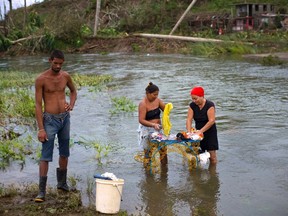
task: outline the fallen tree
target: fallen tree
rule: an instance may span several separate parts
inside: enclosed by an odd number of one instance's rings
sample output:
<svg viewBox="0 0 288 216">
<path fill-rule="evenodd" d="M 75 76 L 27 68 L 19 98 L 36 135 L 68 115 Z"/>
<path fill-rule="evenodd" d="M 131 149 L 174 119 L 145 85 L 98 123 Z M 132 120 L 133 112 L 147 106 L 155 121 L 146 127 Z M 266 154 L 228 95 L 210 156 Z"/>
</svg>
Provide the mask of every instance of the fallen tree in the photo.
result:
<svg viewBox="0 0 288 216">
<path fill-rule="evenodd" d="M 137 33 L 132 35 L 142 37 L 154 38 L 171 39 L 182 40 L 196 42 L 206 42 L 223 43 L 237 43 L 234 41 L 226 41 L 218 39 L 208 38 L 191 37 L 185 36 L 179 36 L 169 35 L 155 34 Z M 252 45 L 254 43 L 249 43 L 245 42 L 244 44 L 248 44 Z"/>
<path fill-rule="evenodd" d="M 40 41 L 44 36 L 45 35 L 35 36 L 31 35 L 25 38 L 21 38 L 14 41 L 9 40 L 9 42 L 13 45 L 19 43 L 23 41 L 34 39 L 36 39 L 40 38 Z"/>
</svg>

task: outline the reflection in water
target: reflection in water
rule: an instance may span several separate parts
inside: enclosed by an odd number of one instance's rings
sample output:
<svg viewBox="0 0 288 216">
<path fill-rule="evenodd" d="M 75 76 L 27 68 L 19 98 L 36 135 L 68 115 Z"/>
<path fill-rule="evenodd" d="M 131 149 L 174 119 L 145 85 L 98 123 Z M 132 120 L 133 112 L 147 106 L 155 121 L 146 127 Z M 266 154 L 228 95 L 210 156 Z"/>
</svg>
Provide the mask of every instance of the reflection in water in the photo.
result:
<svg viewBox="0 0 288 216">
<path fill-rule="evenodd" d="M 140 189 L 140 193 L 142 193 L 143 202 L 145 207 L 144 212 L 148 215 L 153 215 L 157 212 L 158 215 L 171 215 L 172 212 L 173 202 L 169 199 L 166 198 L 171 196 L 169 196 L 168 180 L 168 168 L 167 166 L 163 166 L 162 165 L 160 174 L 156 175 L 151 174 L 149 171 L 145 170 L 145 179 L 143 179 L 140 185 L 141 191 Z"/>
<path fill-rule="evenodd" d="M 196 206 L 190 206 L 192 207 L 191 212 L 195 213 L 195 215 L 208 215 L 210 216 L 217 215 L 217 204 L 219 196 L 219 188 L 220 186 L 219 181 L 218 174 L 216 171 L 216 165 L 214 164 L 209 164 L 209 168 L 207 169 L 198 168 L 198 169 L 191 172 L 191 176 L 193 183 L 194 188 L 193 192 L 197 198 L 197 202 Z"/>
<path fill-rule="evenodd" d="M 156 211 L 158 215 L 183 215 L 183 212 L 188 215 L 205 215 L 212 216 L 217 215 L 217 203 L 219 199 L 219 189 L 220 185 L 217 171 L 216 170 L 216 165 L 209 164 L 208 169 L 199 167 L 190 171 L 187 170 L 187 177 L 185 185 L 169 185 L 169 178 L 174 178 L 175 176 L 169 174 L 167 166 L 161 166 L 161 172 L 157 174 L 152 174 L 146 170 L 145 177 L 140 184 L 140 191 L 144 207 L 143 211 L 148 215 L 155 215 Z"/>
</svg>

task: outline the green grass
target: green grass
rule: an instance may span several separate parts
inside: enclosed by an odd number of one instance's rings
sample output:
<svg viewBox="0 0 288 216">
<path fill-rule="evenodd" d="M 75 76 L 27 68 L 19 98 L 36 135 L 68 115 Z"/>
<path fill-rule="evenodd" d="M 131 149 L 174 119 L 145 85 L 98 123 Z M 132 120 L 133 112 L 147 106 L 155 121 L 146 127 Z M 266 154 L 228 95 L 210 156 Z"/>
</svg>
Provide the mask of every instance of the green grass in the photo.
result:
<svg viewBox="0 0 288 216">
<path fill-rule="evenodd" d="M 128 98 L 124 96 L 120 97 L 113 97 L 111 98 L 112 104 L 112 109 L 108 111 L 112 114 L 127 113 L 129 113 L 133 112 L 137 110 L 137 106 Z"/>
<path fill-rule="evenodd" d="M 78 89 L 82 89 L 80 88 L 84 86 L 88 86 L 90 87 L 90 91 L 100 91 L 104 89 L 105 89 L 107 83 L 111 82 L 113 79 L 114 78 L 110 75 L 104 75 L 86 74 L 73 74 L 72 77 L 73 80 Z"/>
</svg>

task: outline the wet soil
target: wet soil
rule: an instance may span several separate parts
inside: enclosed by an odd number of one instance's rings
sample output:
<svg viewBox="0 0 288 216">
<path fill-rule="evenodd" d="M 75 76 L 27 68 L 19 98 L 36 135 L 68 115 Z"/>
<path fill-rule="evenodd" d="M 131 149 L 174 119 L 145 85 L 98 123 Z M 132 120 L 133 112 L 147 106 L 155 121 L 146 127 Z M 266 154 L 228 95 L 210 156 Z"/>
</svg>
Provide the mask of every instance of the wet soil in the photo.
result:
<svg viewBox="0 0 288 216">
<path fill-rule="evenodd" d="M 82 205 L 81 200 L 81 195 L 79 191 L 69 192 L 55 191 L 55 189 L 50 189 L 50 192 L 47 192 L 45 201 L 41 203 L 34 202 L 34 199 L 37 195 L 37 191 L 23 190 L 18 189 L 16 194 L 3 196 L 4 197 L 0 197 L 0 215 L 9 216 L 31 216 L 38 215 L 36 216 L 53 215 L 78 216 L 89 215 L 101 215 L 101 213 L 97 212 L 94 205 L 87 207 Z"/>
<path fill-rule="evenodd" d="M 275 56 L 279 58 L 279 60 L 286 61 L 288 62 L 288 52 L 275 52 L 277 53 L 272 53 L 256 54 L 249 54 L 242 56 L 246 59 L 255 60 L 257 60 L 255 61 L 260 60 L 265 57 L 274 56 L 275 58 Z"/>
<path fill-rule="evenodd" d="M 128 36 L 120 38 L 87 38 L 85 43 L 80 49 L 71 50 L 71 52 L 89 53 L 106 52 L 120 52 L 127 53 L 144 52 L 153 53 L 157 52 L 164 53 L 174 53 L 179 52 L 180 49 L 186 47 L 188 42 L 187 41 L 183 41 L 167 39 L 145 38 L 134 36 Z"/>
</svg>

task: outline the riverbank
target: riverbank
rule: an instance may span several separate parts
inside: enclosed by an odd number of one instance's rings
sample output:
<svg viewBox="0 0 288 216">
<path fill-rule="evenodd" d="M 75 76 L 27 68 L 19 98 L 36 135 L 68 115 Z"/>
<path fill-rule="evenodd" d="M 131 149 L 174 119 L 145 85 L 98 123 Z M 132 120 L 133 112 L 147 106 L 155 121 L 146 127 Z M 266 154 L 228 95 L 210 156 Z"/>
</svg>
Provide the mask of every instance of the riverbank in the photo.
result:
<svg viewBox="0 0 288 216">
<path fill-rule="evenodd" d="M 98 53 L 102 54 L 113 53 L 117 52 L 120 53 L 181 53 L 185 47 L 189 46 L 189 42 L 185 41 L 173 40 L 166 39 L 144 38 L 133 36 L 127 36 L 123 37 L 114 37 L 106 38 L 96 37 L 86 38 L 82 46 L 75 48 L 69 48 L 66 50 L 64 49 L 65 52 L 70 53 Z M 36 52 L 31 52 L 31 50 L 24 49 L 20 44 L 16 44 L 11 47 L 5 52 L 0 52 L 0 57 L 11 56 L 22 56 L 37 55 L 42 53 Z"/>
<path fill-rule="evenodd" d="M 79 48 L 70 50 L 71 53 L 112 53 L 114 52 L 127 53 L 181 53 L 185 47 L 189 46 L 189 42 L 185 41 L 167 39 L 147 38 L 140 37 L 134 36 L 128 36 L 128 35 L 124 37 L 106 38 L 97 37 L 93 38 L 87 38 L 84 44 Z"/>
<path fill-rule="evenodd" d="M 182 40 L 162 38 L 151 38 L 135 36 L 128 36 L 121 38 L 91 38 L 87 39 L 85 44 L 79 49 L 70 50 L 71 53 L 105 53 L 114 52 L 133 53 L 137 52 L 142 53 L 170 53 L 191 54 L 191 46 L 196 44 L 194 42 Z M 264 53 L 249 54 L 237 55 L 242 59 L 249 61 L 254 61 L 261 62 L 265 58 L 270 57 L 277 58 L 279 61 L 288 62 L 288 52 L 279 52 L 278 49 L 274 48 L 274 52 Z M 252 43 L 250 45 L 254 45 Z"/>
<path fill-rule="evenodd" d="M 283 61 L 288 62 L 288 52 L 274 52 L 276 53 L 271 53 L 255 54 L 249 54 L 243 55 L 244 58 L 250 60 L 254 60 L 258 61 L 266 57 L 267 57 L 271 56 L 276 57 L 280 60 Z"/>
<path fill-rule="evenodd" d="M 60 192 L 52 188 L 47 188 L 48 192 L 46 196 L 46 201 L 42 203 L 35 203 L 34 198 L 37 194 L 37 184 L 33 184 L 25 186 L 23 185 L 18 187 L 14 186 L 10 186 L 6 188 L 0 187 L 1 191 L 0 198 L 0 215 L 10 216 L 31 215 L 29 216 L 36 215 L 40 216 L 49 215 L 71 215 L 75 216 L 86 215 L 98 215 L 94 207 L 86 207 L 82 206 L 81 201 L 81 194 L 79 191 L 67 193 Z M 4 192 L 7 195 L 3 195 Z"/>
<path fill-rule="evenodd" d="M 229 53 L 229 50 L 234 48 L 227 48 L 227 45 L 223 45 L 220 43 L 206 43 L 206 45 L 200 42 L 195 42 L 182 40 L 162 38 L 152 38 L 136 36 L 127 34 L 126 36 L 105 38 L 97 37 L 86 38 L 82 46 L 78 48 L 69 48 L 64 52 L 71 53 L 97 53 L 101 54 L 114 53 L 150 53 L 176 54 L 174 53 L 189 55 L 195 55 L 211 57 L 218 57 L 222 55 L 226 57 L 232 54 L 234 56 L 238 56 L 239 59 L 243 59 L 249 61 L 254 61 L 261 62 L 265 58 L 271 56 L 278 59 L 279 61 L 288 62 L 288 52 L 281 50 L 281 47 L 273 46 L 273 52 L 262 53 L 258 53 L 253 50 L 253 54 L 242 54 L 242 49 L 251 49 L 248 47 L 253 47 L 253 43 L 247 44 L 245 48 L 240 47 L 245 45 L 240 42 L 230 43 L 232 44 L 236 44 L 235 47 L 239 49 L 239 53 Z M 31 52 L 31 50 L 24 49 L 20 44 L 15 44 L 6 52 L 0 53 L 0 57 L 20 55 L 22 56 L 43 54 L 38 52 Z M 267 48 L 266 50 L 272 50 Z M 222 49 L 228 49 L 225 51 Z M 219 54 L 218 50 L 221 50 Z"/>
</svg>

